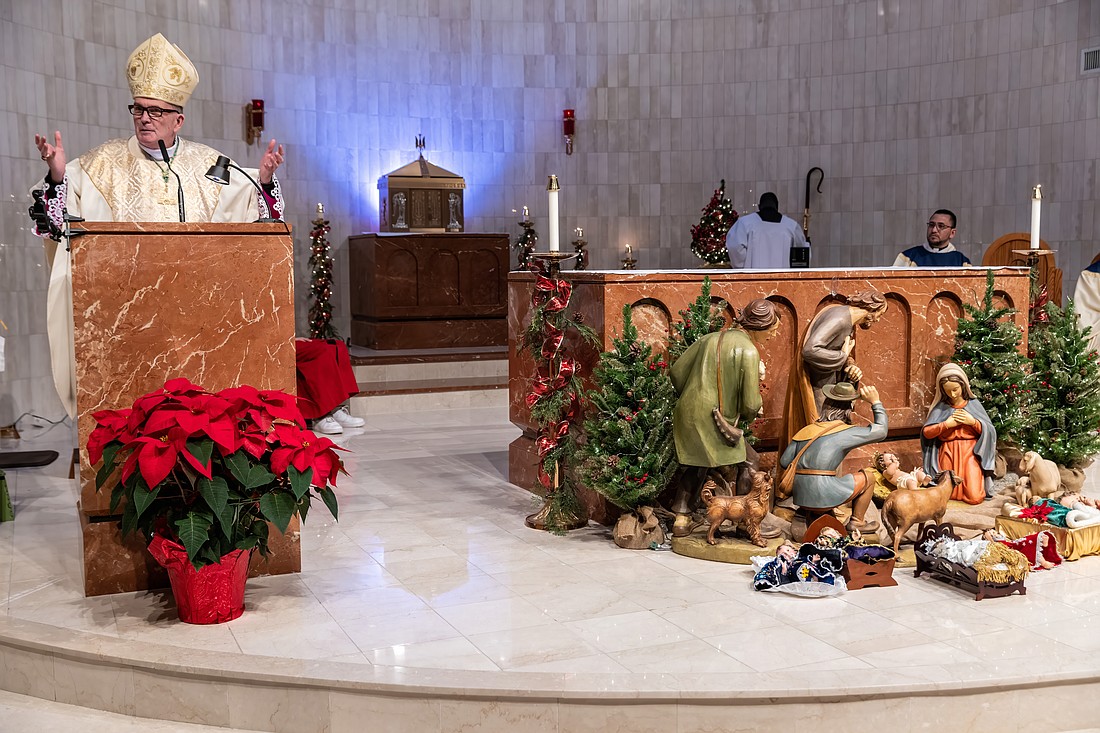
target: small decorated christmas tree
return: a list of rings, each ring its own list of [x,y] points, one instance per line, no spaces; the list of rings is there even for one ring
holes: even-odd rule
[[[702,216],[699,223],[691,228],[692,241],[691,248],[693,253],[708,264],[716,265],[729,264],[729,256],[726,247],[726,236],[738,216],[730,201],[725,195],[725,182],[723,178],[719,188],[715,190],[708,205],[702,209]]]
[[[670,338],[668,350],[668,362],[673,364],[679,356],[700,337],[723,328],[725,324],[723,312],[726,302],[711,303],[711,282],[708,277],[704,277],[700,294],[687,310],[680,311],[681,320],[673,324],[673,331]]]
[[[310,339],[327,339],[338,338],[338,332],[332,322],[332,273],[333,261],[327,235],[330,230],[329,221],[324,218],[324,206],[318,202],[317,207],[317,216],[313,221],[313,228],[310,235],[311,251],[309,262],[311,269],[310,293],[312,300],[309,311]]]
[[[988,271],[983,305],[964,304],[965,316],[959,319],[955,345],[954,361],[965,369],[973,393],[986,410],[997,432],[998,440],[1020,445],[1034,421],[1032,406],[1034,398],[1033,386],[1034,382],[1027,359],[1019,350],[1023,334],[1010,317],[1016,312],[1013,308],[993,305],[994,283],[993,272]]]
[[[653,505],[678,468],[673,437],[672,414],[677,396],[668,373],[668,364],[662,357],[653,358],[651,346],[640,340],[631,317],[631,306],[623,307],[623,328],[621,337],[613,339],[614,350],[603,353],[593,373],[596,388],[587,393],[585,429],[588,438],[581,448],[580,472],[585,484],[621,509],[630,510]]]
[[[1079,329],[1073,301],[1069,300],[1064,310],[1049,302],[1044,307],[1045,318],[1037,318],[1029,336],[1029,354],[1037,384],[1035,391],[1035,420],[1025,436],[1024,447],[1062,466],[1079,467],[1100,451],[1100,366],[1097,353],[1088,346],[1090,328]]]

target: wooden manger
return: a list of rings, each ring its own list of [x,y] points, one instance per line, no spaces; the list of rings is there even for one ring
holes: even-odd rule
[[[934,541],[945,536],[957,541],[959,539],[950,523],[937,524],[929,524],[922,527],[915,546],[916,566],[914,577],[918,577],[925,572],[929,573],[933,578],[975,594],[975,600],[1008,596],[1018,592],[1021,595],[1027,595],[1023,577],[1008,583],[995,583],[979,580],[977,570],[930,554],[923,549],[928,540]]]

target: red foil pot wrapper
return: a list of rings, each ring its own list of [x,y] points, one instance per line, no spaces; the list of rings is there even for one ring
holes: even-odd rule
[[[219,563],[205,566],[196,571],[188,558],[186,549],[180,544],[156,534],[149,545],[149,551],[156,561],[167,570],[181,621],[192,624],[211,624],[228,622],[241,616],[244,610],[244,594],[251,554],[243,550],[236,550],[222,557]]]

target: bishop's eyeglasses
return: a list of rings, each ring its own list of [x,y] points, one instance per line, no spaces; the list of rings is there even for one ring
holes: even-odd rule
[[[171,113],[180,114],[178,110],[155,107],[146,107],[135,104],[130,104],[127,108],[133,117],[138,118],[147,113],[150,119],[158,119],[162,117],[164,113]]]

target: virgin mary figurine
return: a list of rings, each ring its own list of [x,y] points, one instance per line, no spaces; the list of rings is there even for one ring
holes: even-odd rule
[[[921,443],[925,471],[932,475],[950,469],[963,480],[954,489],[950,498],[975,505],[992,495],[992,477],[996,452],[996,431],[985,409],[972,393],[966,373],[958,364],[948,363],[939,370],[936,380],[939,400],[931,409],[921,433]]]

